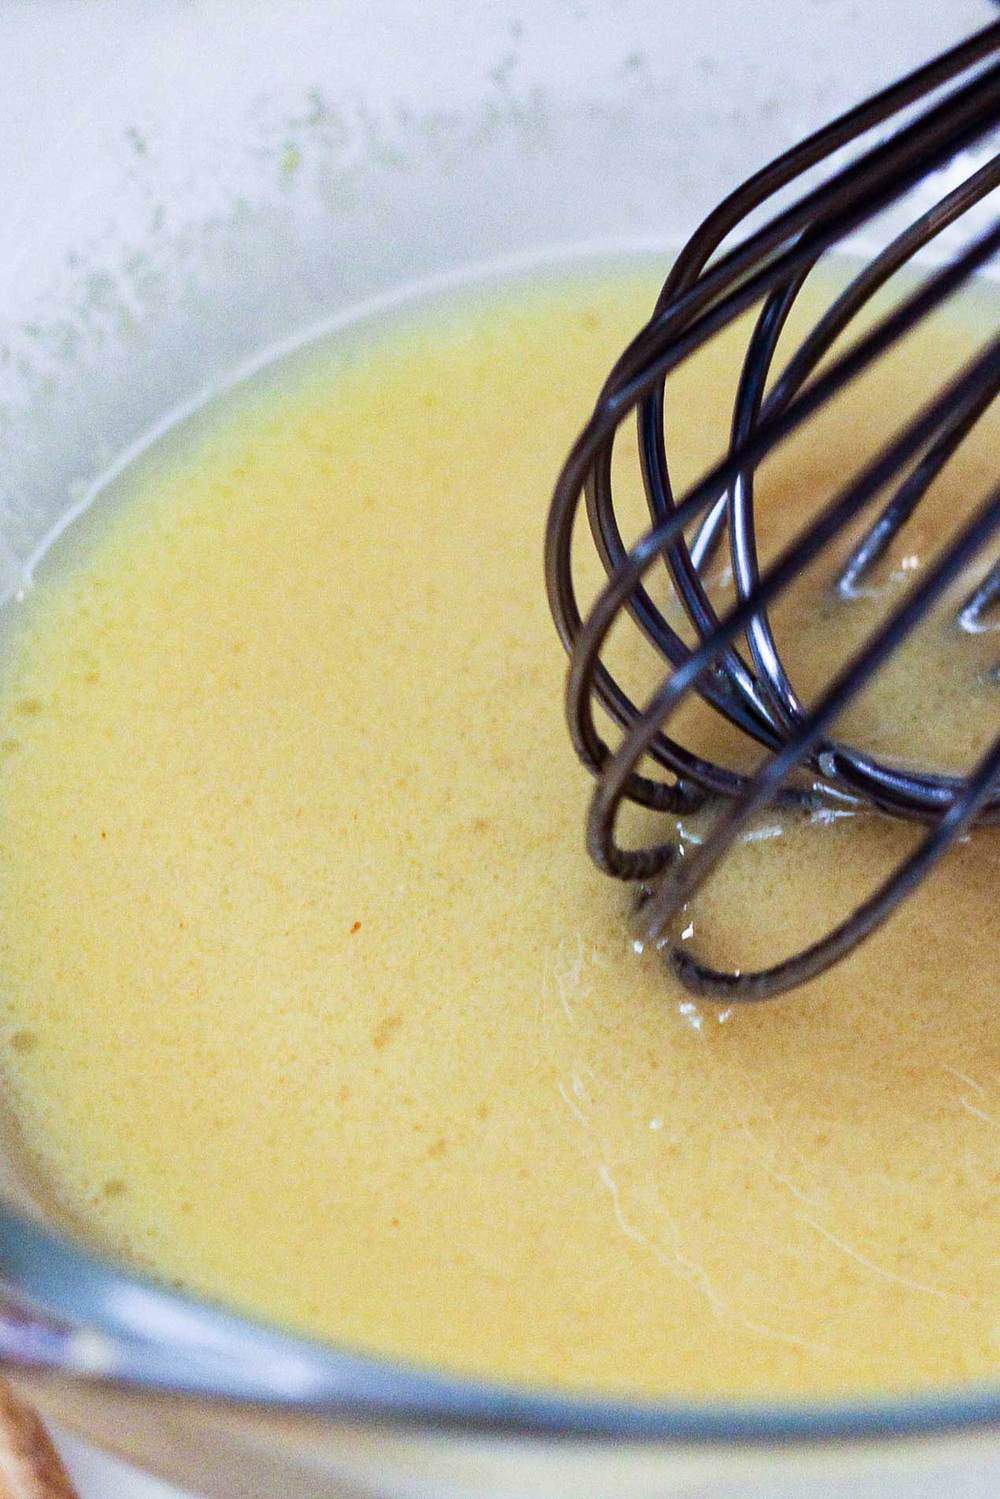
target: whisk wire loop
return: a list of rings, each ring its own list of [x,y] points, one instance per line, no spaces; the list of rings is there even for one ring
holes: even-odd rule
[[[764,168],[718,206],[679,254],[649,320],[615,364],[555,486],[546,533],[546,579],[553,620],[570,658],[565,705],[573,745],[597,781],[588,818],[588,849],[600,868],[621,879],[659,882],[641,910],[645,936],[663,945],[668,924],[723,858],[753,813],[775,800],[803,805],[814,793],[800,775],[902,817],[931,824],[918,849],[848,919],[794,957],[753,974],[719,971],[667,943],[670,962],[689,989],[729,1000],[766,998],[812,978],[874,931],[969,825],[1000,814],[995,743],[967,777],[907,769],[827,738],[835,719],[1000,528],[1000,494],[986,500],[884,623],[809,709],[794,690],[768,608],[887,489],[890,493],[839,571],[836,589],[848,599],[858,588],[1000,391],[1000,341],[988,345],[843,487],[767,569],[760,568],[755,521],[755,479],[761,461],[957,291],[1000,250],[1000,220],[954,254],[839,353],[838,343],[891,278],[1000,185],[1000,155],[980,163],[902,230],[856,273],[775,376],[771,369],[796,298],[820,259],[994,130],[1000,118],[1000,22],[833,121]],[[736,391],[728,451],[678,500],[669,473],[665,419],[667,378],[719,332],[758,307]],[[695,855],[678,860],[675,836],[644,848],[624,849],[615,840],[615,822],[623,799],[674,814],[709,797],[730,802]],[[743,774],[694,751],[667,732],[678,706],[692,693],[767,752],[757,773]],[[663,660],[668,675],[643,708],[634,702],[601,655],[613,627],[626,613]],[[616,508],[611,462],[621,425],[635,411],[640,468],[651,526],[627,547]],[[890,121],[893,130],[772,214],[729,251],[720,247],[744,219],[847,145]],[[581,500],[608,581],[583,617],[573,581],[572,539]],[[957,623],[973,632],[1000,599],[1000,561],[966,598]],[[727,536],[736,602],[721,617],[706,585],[706,568]],[[648,591],[652,571],[663,563],[696,641],[689,643]],[[616,751],[602,739],[594,714],[598,703],[624,734]]]

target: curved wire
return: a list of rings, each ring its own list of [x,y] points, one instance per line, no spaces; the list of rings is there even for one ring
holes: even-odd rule
[[[886,447],[794,540],[764,574],[752,598],[736,604],[719,626],[657,690],[617,751],[609,756],[593,793],[588,828],[588,847],[598,866],[623,878],[647,877],[627,873],[634,852],[620,849],[614,841],[614,823],[634,767],[646,751],[647,741],[668,721],[699,676],[723,653],[731,638],[745,629],[755,610],[779,595],[868,504],[903,460],[926,441],[928,435],[954,405],[978,400],[984,380],[1000,385],[1000,337]],[[595,659],[620,608],[620,594],[625,585],[622,568],[598,599],[581,636],[580,649],[571,662],[569,680],[579,694],[585,687],[587,670]],[[633,567],[641,577],[654,563],[683,509],[671,521],[647,534],[629,556]],[[822,738],[811,736],[805,749],[821,754]],[[744,776],[740,796],[753,796],[751,779]],[[770,764],[782,764],[790,749],[786,744]],[[787,771],[802,757],[797,752]],[[862,685],[860,679],[849,696]],[[809,391],[799,401],[808,400]]]
[[[997,495],[992,496],[811,710],[804,708],[788,675],[768,615],[769,604],[885,487],[892,491],[840,574],[841,592],[857,587],[1000,390],[1000,340],[986,349],[845,487],[762,575],[755,536],[754,476],[761,459],[960,286],[1000,248],[1000,224],[995,225],[821,370],[835,342],[881,287],[922,248],[1000,184],[1000,156],[991,158],[916,219],[850,281],[767,389],[780,335],[801,287],[823,254],[1000,123],[1000,22],[830,124],[751,178],[712,213],[678,256],[649,321],[616,362],[556,484],[546,531],[546,581],[553,618],[570,658],[565,708],[574,747],[597,780],[588,819],[588,849],[602,870],[625,880],[661,879],[643,908],[644,923],[660,936],[673,911],[702,884],[755,808],[776,800],[801,804],[810,794],[798,777],[805,771],[895,814],[931,824],[920,846],[851,916],[802,953],[757,974],[726,973],[704,966],[687,950],[668,949],[670,960],[688,988],[728,999],[765,998],[814,977],[880,925],[968,824],[1000,816],[999,742],[968,777],[913,772],[825,737],[835,717],[1000,524]],[[672,492],[665,435],[665,390],[668,374],[738,316],[760,304],[736,393],[729,452],[678,501]],[[673,813],[707,796],[722,796],[731,804],[695,857],[678,860],[674,838],[633,850],[620,847],[613,831],[623,799]],[[690,692],[766,749],[765,768],[749,776],[699,756],[666,731],[676,707]],[[719,248],[746,215],[847,144],[950,82],[954,87],[723,254]],[[665,683],[640,710],[601,659],[610,629],[625,611],[671,668]],[[615,509],[611,466],[618,430],[634,409],[650,528],[630,550],[624,543]],[[575,593],[570,541],[581,500],[608,581],[584,620]],[[737,603],[721,617],[702,581],[703,568],[728,529]],[[663,561],[696,638],[689,645],[654,602],[644,580]],[[1000,592],[996,563],[959,611],[962,627],[973,630]],[[593,715],[599,703],[624,733],[614,752],[603,740]],[[648,759],[667,780],[639,770]]]

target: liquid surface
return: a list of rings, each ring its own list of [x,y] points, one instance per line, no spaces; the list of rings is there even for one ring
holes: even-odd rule
[[[342,335],[178,431],[58,542],[19,613],[0,697],[0,1047],[17,1129],[40,1185],[64,1220],[170,1281],[347,1343],[515,1380],[680,1395],[883,1391],[984,1377],[997,1370],[998,964],[998,837],[986,831],[959,847],[885,931],[829,976],[779,1002],[738,1011],[693,1005],[654,957],[632,952],[628,892],[598,875],[581,848],[589,781],[573,760],[560,709],[564,665],[540,585],[541,532],[552,479],[613,358],[652,304],[656,276],[635,273],[457,303],[396,333]],[[913,835],[866,815],[765,821],[688,913],[698,951],[728,961],[771,961],[860,899]],[[851,726],[888,751],[970,761],[996,727],[995,637],[959,637],[943,616],[901,660]],[[826,582],[784,608],[797,682],[813,692],[932,551],[936,529],[990,479],[986,433],[969,442],[880,572],[877,598],[834,606]],[[958,358],[969,337],[957,324],[886,375],[883,396],[850,404],[774,475],[768,504],[776,539],[859,461],[859,449],[928,395],[926,372]],[[719,452],[736,363],[732,342],[681,382],[668,414],[675,471],[693,476]],[[621,641],[622,663],[642,676],[641,649]]]

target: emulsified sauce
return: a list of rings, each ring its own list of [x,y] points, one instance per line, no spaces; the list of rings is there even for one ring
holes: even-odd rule
[[[25,1152],[62,1219],[165,1279],[334,1339],[467,1371],[557,1385],[680,1395],[886,1391],[984,1377],[997,1372],[999,840],[987,830],[960,846],[885,931],[823,980],[774,1004],[740,1010],[693,1005],[656,960],[632,952],[628,892],[599,876],[581,849],[588,781],[573,759],[560,710],[564,666],[539,578],[544,513],[553,477],[613,358],[653,301],[655,278],[625,274],[476,298],[385,335],[333,338],[174,433],[57,543],[13,625],[0,693],[0,984],[3,1072]],[[697,950],[721,960],[769,962],[860,898],[913,836],[872,814],[765,820],[688,913]],[[942,612],[852,717],[851,730],[884,750],[967,764],[996,729],[995,636],[960,636]],[[831,603],[828,562],[781,614],[796,682],[808,696],[831,673],[990,479],[996,430],[971,438],[879,573],[874,598]],[[905,355],[776,465],[767,499],[774,535],[785,534],[928,389],[928,369],[952,367],[970,340],[959,322],[918,336]],[[672,453],[690,478],[716,455],[726,429],[737,346],[730,340],[681,380],[670,407]],[[620,659],[641,676],[641,649],[623,640]]]

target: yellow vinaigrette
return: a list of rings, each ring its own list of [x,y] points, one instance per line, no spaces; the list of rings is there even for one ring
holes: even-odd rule
[[[456,301],[392,334],[335,337],[218,401],[119,477],[88,518],[58,541],[10,630],[0,693],[0,1057],[25,1157],[61,1220],[168,1281],[338,1341],[464,1371],[537,1383],[672,1395],[849,1393],[986,1377],[997,1370],[999,841],[987,830],[959,848],[880,936],[820,982],[779,1002],[738,1011],[693,1005],[655,957],[632,952],[628,892],[597,874],[581,847],[589,780],[573,759],[561,711],[565,664],[542,594],[541,539],[551,482],[613,359],[653,303],[656,275],[628,270]],[[863,895],[911,834],[868,814],[826,820],[772,819],[705,890],[690,913],[699,952],[767,960]],[[776,534],[804,515],[927,390],[927,368],[958,358],[970,337],[959,325],[922,334],[879,398],[850,402],[774,474]],[[694,477],[724,441],[739,347],[729,338],[679,381],[667,411],[678,475]],[[940,743],[967,765],[997,712],[986,644],[974,639],[935,699]],[[889,752],[913,743],[916,683],[958,657],[944,623],[895,665],[861,728]],[[794,631],[796,681],[815,688],[836,667],[829,640],[862,639],[878,603],[834,607],[816,588]],[[993,463],[986,434],[969,442],[900,546],[923,553]]]

